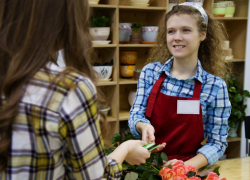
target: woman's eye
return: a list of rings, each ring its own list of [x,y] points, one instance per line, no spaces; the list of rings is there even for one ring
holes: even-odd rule
[[[184,29],[184,32],[189,32],[191,30],[187,29]]]
[[[175,32],[173,30],[169,30],[168,33],[171,34]]]

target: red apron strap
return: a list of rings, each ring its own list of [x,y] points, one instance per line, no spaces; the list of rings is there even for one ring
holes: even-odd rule
[[[195,80],[195,85],[194,89],[193,98],[195,98],[200,99],[200,95],[201,91],[202,83],[196,79]]]
[[[156,99],[156,97],[158,93],[161,89],[161,86],[167,75],[166,76],[165,72],[162,72],[161,76],[160,77],[155,83],[148,98],[148,102],[147,106],[146,113],[145,112],[146,117],[151,118],[152,113]]]

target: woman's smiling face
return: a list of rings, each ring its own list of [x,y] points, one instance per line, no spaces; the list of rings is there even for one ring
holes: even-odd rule
[[[191,60],[197,60],[200,42],[204,40],[206,36],[206,32],[200,33],[198,30],[196,20],[194,17],[187,14],[182,14],[178,15],[174,15],[169,18],[167,22],[167,31],[166,29],[167,36],[166,34],[167,45],[169,50],[176,59]]]

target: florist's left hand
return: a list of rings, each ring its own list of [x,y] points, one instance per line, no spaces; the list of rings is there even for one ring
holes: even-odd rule
[[[178,160],[179,159],[173,159],[168,161],[163,165],[166,166],[170,166],[171,164],[171,166],[175,164]]]

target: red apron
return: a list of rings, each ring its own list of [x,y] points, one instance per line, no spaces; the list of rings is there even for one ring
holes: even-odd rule
[[[176,159],[185,161],[195,156],[198,150],[201,146],[200,144],[204,138],[203,125],[201,104],[200,107],[200,114],[177,114],[177,100],[200,100],[201,84],[202,83],[195,79],[195,84],[193,96],[192,98],[187,97],[183,97],[169,96],[161,93],[162,84],[166,77],[165,72],[162,72],[160,78],[156,81],[150,94],[148,98],[146,111],[145,115],[150,121],[152,125],[155,129],[155,142],[158,144],[165,142],[167,145],[162,151],[166,153],[169,160]]]

